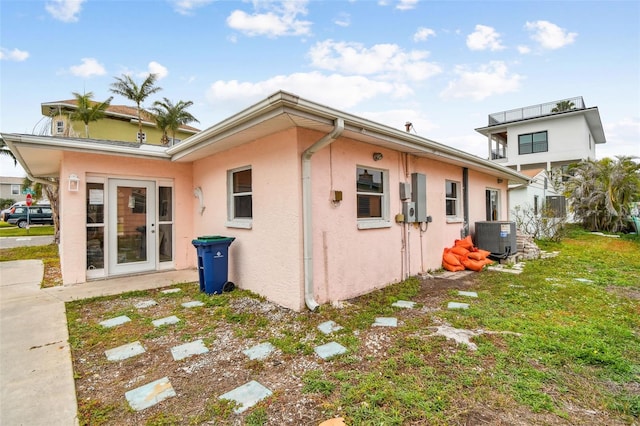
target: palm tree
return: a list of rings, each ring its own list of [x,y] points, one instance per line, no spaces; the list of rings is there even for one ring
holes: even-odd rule
[[[17,160],[14,154],[13,153],[6,144],[4,140],[0,138],[0,156],[5,157],[7,157],[13,160],[14,164],[14,166],[17,166]]]
[[[175,140],[175,132],[183,125],[194,122],[200,122],[186,109],[193,105],[192,101],[185,102],[181,100],[175,106],[168,98],[163,98],[163,101],[156,101],[151,109],[156,115],[156,121],[159,127],[163,125],[167,126],[161,130],[163,130],[163,144],[166,139],[166,129],[171,130],[172,140]]]
[[[630,212],[631,203],[640,199],[640,164],[633,161],[636,157],[624,156],[617,156],[616,159],[606,158],[597,161],[593,160],[587,160],[580,163],[572,169],[573,174],[566,183],[567,195],[571,202],[572,208],[577,219],[582,221],[583,226],[592,231],[602,230],[615,232],[625,228]]]
[[[572,109],[575,108],[575,103],[571,101],[567,100],[566,100],[556,103],[556,106],[550,111],[554,113],[567,111]]]
[[[85,126],[85,137],[89,139],[89,122],[98,120],[104,117],[106,109],[108,108],[113,97],[108,98],[107,100],[101,103],[95,102],[92,100],[93,96],[93,92],[89,92],[84,94],[73,92],[77,105],[77,109],[71,113],[70,118],[74,120],[82,121]]]
[[[155,85],[158,75],[151,72],[139,87],[130,75],[123,74],[123,77],[114,77],[117,81],[111,84],[111,91],[116,94],[123,96],[131,101],[135,102],[137,109],[137,116],[139,127],[138,137],[140,142],[142,142],[142,121],[141,117],[142,109],[141,105],[148,96],[163,89]]]

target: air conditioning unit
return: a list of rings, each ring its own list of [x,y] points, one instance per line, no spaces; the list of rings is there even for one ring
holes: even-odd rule
[[[516,254],[517,250],[516,233],[516,227],[515,222],[501,221],[484,221],[480,222],[475,222],[475,244],[478,248],[489,251],[493,254],[499,256],[507,256]]]

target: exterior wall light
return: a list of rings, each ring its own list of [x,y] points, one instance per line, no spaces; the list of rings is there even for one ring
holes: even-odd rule
[[[68,191],[71,192],[77,192],[79,189],[80,184],[80,180],[78,176],[76,174],[72,174],[69,176],[68,187]]]
[[[373,160],[376,161],[382,160],[383,156],[383,154],[379,152],[375,152],[374,154],[373,152]]]

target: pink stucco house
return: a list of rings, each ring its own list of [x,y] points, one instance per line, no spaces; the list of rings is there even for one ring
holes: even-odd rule
[[[475,221],[508,219],[507,183],[526,183],[528,178],[515,171],[402,130],[394,129],[281,91],[172,147],[79,139],[13,134],[1,134],[31,178],[58,177],[60,184],[61,266],[65,286],[107,277],[196,267],[197,255],[191,241],[199,235],[222,235],[236,238],[229,249],[229,278],[237,285],[294,310],[315,309],[319,304],[351,298],[419,273],[440,268],[443,249],[474,228]]]

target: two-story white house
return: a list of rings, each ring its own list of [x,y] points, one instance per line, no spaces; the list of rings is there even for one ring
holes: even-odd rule
[[[474,129],[487,138],[488,158],[492,161],[516,170],[531,177],[531,184],[513,186],[509,190],[510,220],[515,207],[532,208],[537,212],[544,205],[561,205],[558,201],[562,194],[554,188],[554,179],[566,174],[569,165],[588,159],[595,159],[596,145],[606,143],[604,131],[599,112],[597,107],[586,107],[582,97],[575,97],[489,114],[488,119],[488,126]]]

